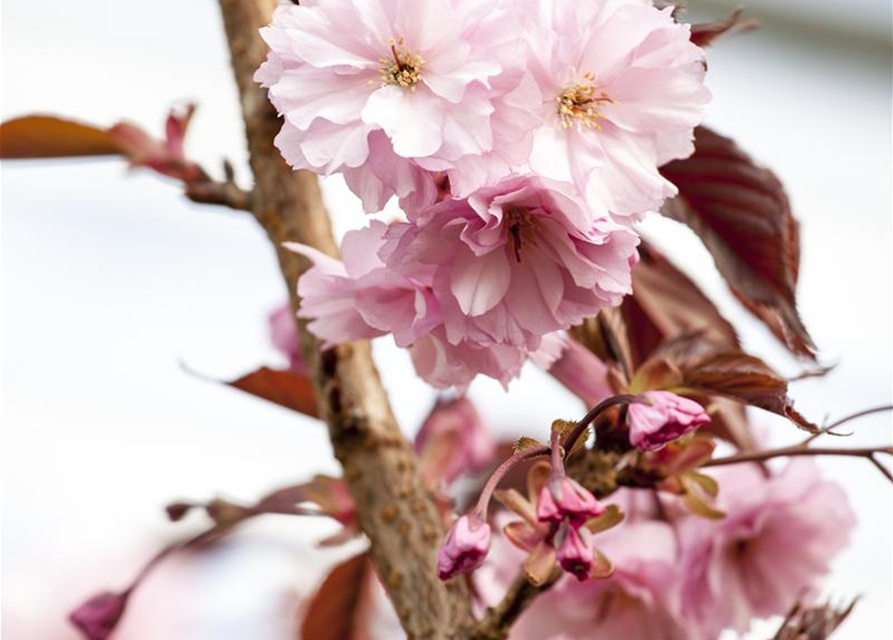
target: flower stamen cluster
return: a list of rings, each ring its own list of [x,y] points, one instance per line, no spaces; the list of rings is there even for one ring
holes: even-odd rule
[[[422,77],[421,72],[424,62],[423,58],[419,55],[414,53],[405,43],[403,38],[389,40],[392,59],[383,58],[379,61],[381,66],[380,73],[382,86],[392,85],[407,88],[414,92]]]
[[[605,104],[612,105],[617,104],[609,96],[607,92],[601,91],[596,94],[595,77],[590,71],[582,76],[581,80],[556,97],[560,121],[563,128],[570,129],[579,124],[581,127],[594,129],[599,132],[602,128],[598,120],[605,118],[598,110],[600,106]]]

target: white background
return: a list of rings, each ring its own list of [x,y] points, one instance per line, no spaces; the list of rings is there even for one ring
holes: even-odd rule
[[[265,238],[244,215],[187,204],[176,187],[114,162],[4,164],[2,171],[2,336],[3,630],[11,640],[73,637],[63,621],[65,610],[95,589],[122,586],[141,560],[160,544],[201,524],[168,525],[160,508],[173,497],[206,498],[217,492],[248,499],[267,489],[323,471],[337,472],[323,428],[312,421],[186,374],[178,362],[224,378],[276,359],[267,342],[264,315],[286,296]],[[768,28],[723,42],[711,49],[709,83],[715,95],[707,120],[773,167],[786,182],[803,225],[802,311],[826,361],[840,364],[829,377],[796,385],[798,408],[812,417],[836,416],[891,400],[891,82],[888,4],[878,0],[805,2],[753,2]],[[240,121],[216,4],[210,0],[158,0],[148,3],[101,0],[7,0],[3,3],[2,118],[30,112],[56,112],[107,125],[125,116],[159,134],[166,109],[175,101],[194,100],[201,104],[188,140],[189,153],[214,171],[226,155],[247,179]],[[289,638],[294,594],[312,590],[316,573],[304,568],[324,558],[305,544],[332,526],[284,520],[256,524],[211,558],[175,563],[147,584],[122,629],[121,640],[149,637],[233,640]],[[891,490],[878,472],[860,460],[822,460],[827,473],[845,484],[860,520],[851,548],[836,561],[826,592],[834,597],[864,596],[840,639],[886,638],[891,636]],[[476,383],[472,391],[490,422],[505,435],[540,430],[554,417],[580,411],[572,399],[538,371],[528,371],[507,396],[494,384]],[[695,237],[675,224],[656,218],[642,228],[707,289],[741,328],[747,346],[790,374],[798,367],[730,297]],[[407,432],[415,431],[434,394],[413,377],[406,355],[382,341],[375,346],[398,415]],[[340,231],[364,224],[358,205],[335,179],[325,189]],[[889,415],[861,421],[848,445],[881,443],[891,438]],[[792,442],[801,435],[782,421],[759,416],[776,443]],[[722,15],[721,1],[708,7],[713,16]],[[753,638],[769,636],[767,624]]]

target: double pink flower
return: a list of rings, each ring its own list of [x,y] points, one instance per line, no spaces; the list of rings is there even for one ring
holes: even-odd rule
[[[555,334],[618,302],[631,290],[631,266],[636,262],[638,238],[632,231],[605,218],[594,219],[566,186],[530,176],[513,177],[493,187],[484,188],[468,199],[448,199],[415,215],[412,221],[389,224],[378,222],[344,237],[344,263],[298,244],[290,247],[312,259],[315,265],[298,283],[303,301],[300,316],[311,319],[310,329],[330,344],[392,333],[398,346],[409,348],[418,373],[435,386],[466,386],[478,372],[507,384],[530,356],[547,366],[561,353]]]

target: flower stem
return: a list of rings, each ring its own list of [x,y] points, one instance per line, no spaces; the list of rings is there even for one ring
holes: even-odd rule
[[[553,479],[565,476],[562,452],[562,448],[560,444],[561,432],[557,430],[552,430],[550,437],[550,444],[552,468],[551,476]]]
[[[574,429],[565,440],[564,447],[566,454],[573,450],[574,446],[585,430],[601,413],[614,406],[622,404],[628,404],[640,401],[637,397],[632,395],[616,395],[601,402],[587,413],[578,423]]]
[[[481,492],[479,499],[473,511],[481,518],[485,520],[489,504],[492,494],[501,480],[512,467],[521,462],[528,459],[549,454],[551,448],[542,444],[538,446],[530,447],[517,452],[502,462],[489,478]]]

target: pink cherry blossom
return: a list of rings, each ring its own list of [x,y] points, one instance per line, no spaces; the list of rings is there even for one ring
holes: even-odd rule
[[[442,581],[461,573],[470,572],[482,564],[489,550],[491,533],[490,526],[473,514],[461,516],[453,525],[448,534],[447,539],[440,549],[438,559],[438,575]]]
[[[520,176],[477,191],[466,199],[448,199],[419,213],[413,222],[399,225],[390,233],[396,238],[386,262],[391,267],[405,270],[431,268],[433,292],[443,312],[443,324],[447,341],[455,346],[465,339],[479,346],[504,345],[535,351],[546,334],[566,329],[605,308],[618,304],[631,289],[631,268],[637,260],[637,235],[605,218],[595,218],[565,185],[530,176]]]
[[[301,355],[297,331],[296,320],[290,304],[287,302],[269,314],[268,320],[270,340],[274,347],[284,356],[288,359],[291,370],[297,373],[306,374],[306,368]]]
[[[415,159],[437,164],[489,152],[494,147],[493,100],[500,95],[489,80],[503,72],[500,54],[517,36],[507,39],[504,34],[520,34],[502,0],[446,0],[434,3],[409,0],[307,0],[299,4],[280,4],[271,25],[261,32],[271,51],[255,78],[269,89],[270,99],[285,119],[277,144],[291,166],[325,174],[348,170],[347,183],[363,200],[367,210],[378,210],[391,193],[425,202],[431,194],[429,178],[419,171]],[[512,89],[500,81],[500,91]],[[503,34],[494,42],[494,33]]]
[[[596,211],[624,216],[658,208],[664,198],[674,195],[677,189],[656,171],[660,164],[692,154],[693,129],[701,120],[703,106],[711,97],[703,82],[705,68],[701,49],[690,42],[689,26],[674,21],[671,7],[659,10],[644,0],[581,0],[573,3],[556,0],[534,0],[517,4],[526,17],[525,32],[529,45],[526,64],[542,95],[538,112],[542,124],[536,129],[529,164],[532,170],[546,177],[575,183]]]
[[[391,332],[400,347],[409,346],[439,323],[441,318],[437,303],[430,290],[431,270],[419,269],[406,274],[386,268],[378,252],[384,247],[388,224],[374,220],[368,227],[347,233],[342,241],[343,262],[302,244],[288,244],[289,248],[310,258],[315,265],[299,280],[298,293],[302,299],[299,316],[311,319],[308,328],[329,346],[343,342],[380,336]]]
[[[638,396],[644,401],[634,403],[629,406],[627,414],[630,432],[630,443],[640,450],[653,451],[660,449],[667,443],[680,437],[700,426],[711,421],[700,404],[667,391],[649,391]]]
[[[716,521],[693,517],[685,519],[680,532],[683,548],[681,563],[683,613],[713,633],[726,626],[744,633],[753,618],[783,614],[798,600],[815,594],[819,579],[829,571],[831,559],[846,546],[855,521],[845,493],[838,485],[823,479],[813,461],[794,458],[782,472],[766,478],[758,466],[743,464],[719,470],[715,475],[720,484],[719,505],[728,515]]]
[[[463,391],[478,374],[497,379],[505,386],[517,375],[528,358],[536,359],[542,366],[549,366],[558,353],[559,340],[554,336],[545,336],[537,350],[532,352],[520,347],[505,345],[480,346],[466,339],[454,344],[447,341],[438,300],[433,296],[431,270],[414,264],[403,270],[387,268],[379,255],[384,249],[387,225],[375,220],[370,226],[347,234],[342,246],[348,261],[342,262],[304,245],[292,243],[289,248],[311,259],[315,265],[299,279],[298,292],[302,299],[299,316],[312,320],[307,327],[328,347],[353,340],[373,338],[392,332],[397,345],[408,349],[417,373],[432,385],[439,388],[455,387]]]
[[[316,264],[299,282],[298,293],[303,298],[299,316],[312,319],[308,327],[328,345],[392,333],[398,346],[409,348],[417,373],[436,387],[466,387],[478,373],[508,384],[530,357],[542,366],[549,367],[561,351],[561,338],[555,334],[607,307],[618,304],[631,287],[631,269],[637,259],[637,234],[605,218],[593,219],[582,203],[563,185],[528,176],[516,177],[474,193],[469,199],[449,199],[419,212],[412,221],[386,224],[376,220],[365,229],[348,233],[343,241],[344,264],[303,245],[289,245]]]

